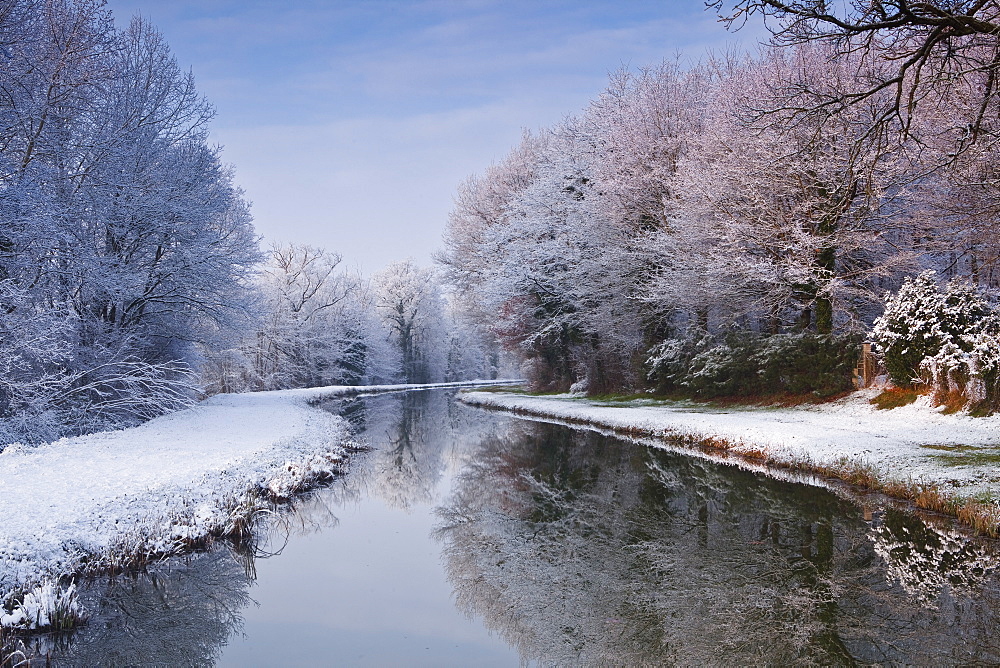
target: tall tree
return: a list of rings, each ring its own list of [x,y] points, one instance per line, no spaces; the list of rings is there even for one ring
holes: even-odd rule
[[[959,124],[936,128],[936,132],[947,135],[954,149],[945,155],[953,156],[980,139],[996,140],[995,129],[989,127],[997,114],[1000,67],[1000,5],[991,0],[929,0],[915,3],[911,0],[873,0],[831,4],[822,0],[709,0],[709,4],[729,26],[738,28],[757,14],[765,17],[776,44],[784,46],[819,40],[832,48],[838,56],[850,56],[866,65],[871,76],[855,81],[855,86],[834,96],[818,94],[812,99],[812,107],[826,107],[838,112],[860,101],[879,100],[878,112],[872,117],[866,137],[894,134],[894,125],[910,135],[915,115],[947,104],[952,97],[969,96],[973,102]]]
[[[682,193],[677,223],[689,235],[708,234],[699,260],[739,297],[729,317],[752,315],[769,322],[763,328],[776,332],[783,327],[813,328],[820,333],[832,333],[837,313],[844,320],[862,321],[878,300],[880,277],[887,276],[913,256],[899,251],[900,244],[894,233],[907,174],[895,154],[883,151],[859,151],[856,140],[872,110],[860,104],[834,117],[824,114],[797,116],[790,112],[758,116],[756,105],[796,106],[795,90],[826,87],[832,91],[852,85],[855,65],[846,58],[831,61],[825,48],[807,45],[788,51],[771,49],[756,59],[734,63],[719,81],[710,116],[681,169],[680,186]]]
[[[248,313],[248,280],[259,253],[247,205],[217,151],[207,145],[207,124],[213,110],[196,92],[191,75],[181,72],[159,33],[141,19],[117,31],[102,3],[95,0],[10,0],[0,8],[0,215],[0,358],[0,367],[11,370],[0,390],[0,429],[14,438],[41,439],[61,433],[129,423],[160,413],[193,398],[190,373],[206,348]]]

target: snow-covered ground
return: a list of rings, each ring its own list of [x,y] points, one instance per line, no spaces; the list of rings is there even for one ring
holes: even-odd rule
[[[777,461],[792,462],[805,461],[820,465],[832,465],[845,458],[873,466],[885,479],[937,483],[947,492],[965,496],[989,494],[1000,498],[1000,417],[974,418],[961,414],[945,415],[930,406],[925,396],[912,405],[889,410],[877,410],[869,401],[879,392],[867,389],[830,404],[787,408],[735,407],[719,408],[691,402],[602,402],[565,395],[539,397],[505,393],[467,392],[460,396],[466,403],[626,431],[630,430],[653,436],[674,434],[721,438],[737,444],[734,450],[762,450]]]
[[[215,396],[190,408],[152,420],[136,428],[63,439],[37,448],[13,444],[0,451],[0,603],[8,593],[58,576],[114,566],[127,561],[127,554],[167,555],[220,530],[241,510],[235,506],[251,490],[268,489],[280,497],[311,475],[337,473],[352,435],[344,419],[311,407],[312,403],[339,396],[430,387],[469,386],[477,383],[454,384],[335,387]]]

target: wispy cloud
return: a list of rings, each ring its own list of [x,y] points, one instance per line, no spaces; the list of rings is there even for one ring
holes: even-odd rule
[[[267,236],[329,246],[373,270],[396,257],[412,255],[425,262],[439,241],[457,182],[502,156],[519,139],[522,128],[549,125],[580,109],[602,89],[609,71],[652,64],[683,51],[691,60],[734,41],[695,0],[614,3],[582,0],[422,0],[260,1],[238,0],[110,0],[118,20],[140,11],[163,30],[183,66],[193,66],[200,88],[219,107],[213,136],[226,145],[225,157],[236,164],[238,177],[254,203],[258,228]],[[750,42],[760,36],[759,31],[741,35]]]

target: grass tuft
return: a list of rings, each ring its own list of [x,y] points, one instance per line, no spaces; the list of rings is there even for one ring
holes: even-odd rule
[[[984,400],[970,404],[968,407],[968,415],[971,417],[989,417],[995,414],[994,406],[988,401]]]
[[[75,583],[71,582],[64,587],[58,582],[48,580],[29,590],[12,593],[0,608],[0,626],[23,631],[67,631],[76,627],[85,619],[78,600]]]
[[[951,391],[947,392],[936,392],[933,398],[935,406],[943,407],[942,414],[954,414],[963,410],[968,404],[968,400],[964,394],[958,391]]]
[[[16,634],[10,630],[0,627],[0,668],[12,668],[24,666],[30,666],[32,656],[22,639]]]

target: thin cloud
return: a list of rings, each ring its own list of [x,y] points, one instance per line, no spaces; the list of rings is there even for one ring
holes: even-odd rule
[[[697,1],[616,3],[575,0],[381,1],[243,2],[235,0],[109,0],[119,23],[138,11],[162,29],[183,67],[193,67],[201,91],[218,107],[212,138],[225,145],[224,159],[235,164],[237,177],[253,202],[258,229],[269,238],[328,246],[373,271],[398,257],[413,256],[426,263],[439,242],[458,182],[503,156],[519,140],[522,129],[550,125],[580,110],[603,89],[609,71],[654,64],[682,50],[692,60],[735,41]],[[736,36],[754,42],[759,32]]]

